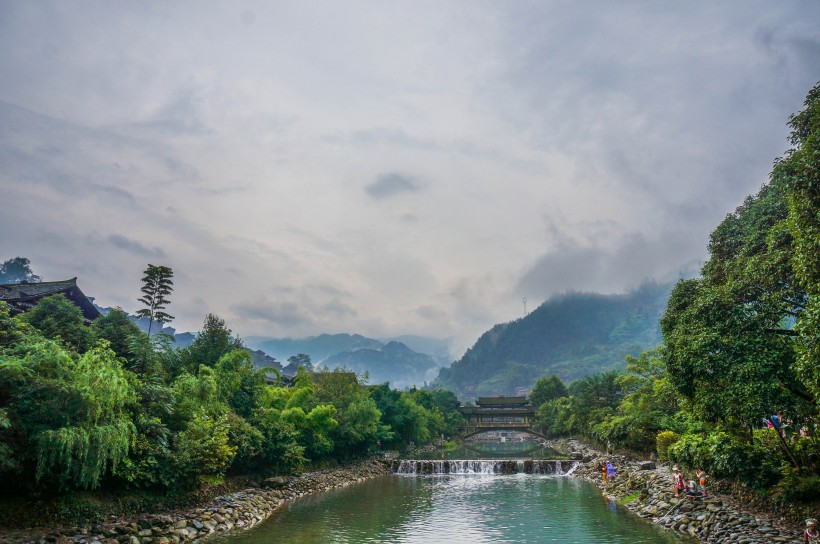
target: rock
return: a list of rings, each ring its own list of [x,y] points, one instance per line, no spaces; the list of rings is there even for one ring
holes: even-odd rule
[[[654,470],[657,468],[655,463],[651,461],[645,461],[640,463],[639,468],[642,470]]]

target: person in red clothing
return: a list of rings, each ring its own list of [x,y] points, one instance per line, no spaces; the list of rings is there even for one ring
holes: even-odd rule
[[[677,465],[673,466],[673,486],[675,497],[679,497],[679,494],[684,491],[685,487],[685,482],[683,477]]]

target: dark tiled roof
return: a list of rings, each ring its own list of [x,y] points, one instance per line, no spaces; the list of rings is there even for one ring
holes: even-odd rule
[[[77,286],[76,282],[77,278],[73,278],[69,280],[50,282],[11,284],[0,284],[0,299],[7,301],[26,300],[30,298],[42,298],[54,294],[61,293],[73,287]]]
[[[0,284],[0,298],[11,306],[13,312],[23,312],[32,308],[40,299],[57,294],[63,294],[82,310],[86,320],[90,321],[95,319],[101,315],[97,309],[82,292],[77,285],[77,277],[68,280],[49,282],[13,284]]]
[[[477,404],[482,405],[522,405],[527,403],[527,397],[514,397],[499,396],[497,397],[479,397],[477,403]]]

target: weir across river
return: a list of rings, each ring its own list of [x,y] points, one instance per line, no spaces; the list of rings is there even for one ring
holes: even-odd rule
[[[580,461],[554,460],[541,460],[527,459],[521,460],[499,459],[495,460],[490,459],[486,460],[398,460],[393,463],[393,471],[397,474],[409,475],[466,474],[521,474],[566,475],[570,474],[580,465]]]

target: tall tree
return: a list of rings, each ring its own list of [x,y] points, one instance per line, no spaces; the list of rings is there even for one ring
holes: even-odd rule
[[[790,120],[792,149],[783,160],[777,164],[773,173],[773,178],[781,178],[788,188],[789,228],[794,237],[792,263],[797,278],[807,295],[806,307],[797,320],[796,329],[798,333],[796,371],[816,399],[820,399],[820,295],[820,83],[809,92],[805,102],[805,109]]]
[[[170,302],[167,298],[173,290],[173,272],[171,268],[166,266],[157,266],[149,264],[142,279],[143,286],[141,289],[143,296],[137,300],[147,306],[135,312],[138,317],[145,317],[149,319],[148,335],[150,336],[153,322],[167,323],[175,318],[164,311]]]
[[[38,283],[42,281],[41,277],[33,273],[30,267],[30,263],[29,258],[17,257],[8,260],[0,265],[0,284],[13,284],[25,282],[30,283]]]

